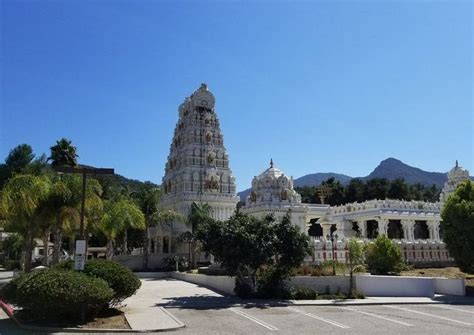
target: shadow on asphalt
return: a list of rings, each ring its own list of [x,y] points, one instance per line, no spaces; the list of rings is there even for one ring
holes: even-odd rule
[[[197,295],[195,296],[185,296],[164,298],[167,302],[155,304],[156,307],[165,307],[169,308],[192,309],[204,310],[209,309],[224,309],[238,305],[246,309],[255,308],[264,309],[272,307],[281,307],[291,305],[292,301],[276,301],[260,299],[250,300],[246,300],[235,297],[221,296],[222,297],[216,296]]]

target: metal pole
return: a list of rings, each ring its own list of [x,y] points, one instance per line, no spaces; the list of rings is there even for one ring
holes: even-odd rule
[[[333,261],[333,274],[335,277],[336,273],[335,260],[334,243],[334,236],[335,235],[331,234],[332,250],[333,258],[332,262]]]
[[[86,171],[84,168],[82,175],[82,195],[81,204],[80,223],[80,239],[83,240],[85,239],[84,232],[84,222],[85,208],[86,188]]]

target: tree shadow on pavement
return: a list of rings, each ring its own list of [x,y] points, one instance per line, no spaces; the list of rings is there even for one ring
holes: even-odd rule
[[[209,309],[224,309],[237,306],[248,309],[253,308],[265,309],[271,307],[284,307],[292,304],[291,301],[277,301],[260,299],[248,300],[235,297],[223,296],[194,295],[196,296],[184,296],[163,298],[163,300],[167,300],[167,302],[155,304],[156,307],[178,308],[183,309],[187,308],[192,309],[204,310]]]

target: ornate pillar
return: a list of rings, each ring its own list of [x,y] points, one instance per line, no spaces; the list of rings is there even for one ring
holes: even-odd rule
[[[360,230],[361,234],[361,238],[366,238],[367,236],[367,224],[366,220],[359,220],[358,223]]]
[[[433,238],[432,239],[436,241],[441,241],[440,234],[439,229],[440,231],[440,221],[436,220],[434,221],[432,221]],[[431,229],[430,232],[431,234]],[[430,237],[431,239],[431,236]]]
[[[377,219],[378,225],[378,234],[381,235],[383,234],[387,236],[388,224],[388,219],[383,218],[379,218]]]
[[[403,229],[404,235],[404,239],[408,241],[414,241],[414,221],[412,220],[403,219],[405,220],[401,220],[401,222]]]

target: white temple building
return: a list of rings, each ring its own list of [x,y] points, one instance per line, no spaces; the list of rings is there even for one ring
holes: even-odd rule
[[[451,261],[445,245],[442,240],[440,229],[440,214],[443,203],[462,181],[469,179],[469,172],[459,166],[457,162],[455,166],[448,174],[448,179],[440,196],[440,202],[433,203],[420,201],[390,200],[370,200],[360,203],[352,203],[336,206],[332,206],[321,204],[306,204],[301,202],[301,196],[293,189],[293,179],[274,166],[271,160],[270,167],[259,175],[253,178],[251,191],[242,208],[243,213],[261,217],[272,213],[278,218],[289,212],[293,223],[307,233],[313,223],[320,233],[313,234],[314,252],[312,259],[307,261],[321,262],[335,258],[340,261],[345,262],[347,254],[346,247],[348,238],[356,237],[362,242],[369,242],[380,234],[384,234],[398,243],[408,263]],[[336,228],[333,235],[335,252],[333,254],[330,233],[331,227]]]
[[[253,178],[251,191],[241,210],[247,214],[261,217],[273,213],[278,219],[290,212],[292,222],[306,233],[312,227],[311,235],[314,246],[314,254],[306,261],[319,262],[335,258],[340,261],[345,261],[347,253],[345,249],[349,238],[356,237],[362,242],[368,243],[380,234],[384,234],[397,242],[408,262],[442,262],[451,260],[442,239],[440,228],[440,213],[443,204],[459,183],[469,178],[469,172],[457,164],[448,174],[448,179],[443,188],[439,202],[410,201],[386,199],[382,200],[374,199],[359,203],[350,203],[338,206],[302,203],[300,195],[294,190],[293,179],[275,166],[271,160],[270,167],[257,176]],[[233,214],[240,199],[236,194],[235,179],[230,168],[228,155],[225,148],[218,118],[214,108],[216,99],[203,83],[199,88],[178,107],[179,117],[174,133],[162,183],[163,194],[161,200],[161,206],[172,209],[186,217],[193,202],[209,204],[213,210],[213,218],[220,220],[226,220]],[[157,254],[186,252],[185,244],[177,243],[178,236],[191,229],[181,222],[173,222],[169,229],[149,227],[148,235],[151,242],[150,252]],[[330,235],[331,227],[336,230],[332,237],[334,241],[334,254]]]

